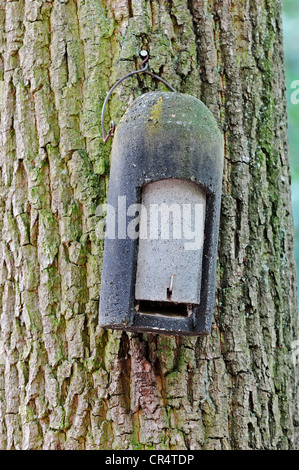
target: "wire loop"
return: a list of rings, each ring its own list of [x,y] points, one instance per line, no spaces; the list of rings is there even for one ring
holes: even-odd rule
[[[106,143],[110,137],[113,137],[115,129],[115,125],[114,121],[111,121],[109,130],[106,136],[104,119],[105,115],[105,110],[109,99],[111,95],[117,86],[123,81],[133,75],[141,73],[145,73],[158,80],[164,84],[170,91],[175,92],[177,91],[173,87],[160,77],[148,71],[149,62],[149,56],[147,51],[144,50],[140,52],[140,56],[144,58],[140,64],[140,69],[129,73],[117,81],[110,90],[107,95],[103,104],[101,116],[101,122],[103,142]]]

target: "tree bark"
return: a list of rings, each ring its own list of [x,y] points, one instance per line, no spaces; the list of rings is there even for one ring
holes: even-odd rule
[[[0,143],[0,448],[7,449],[286,449],[294,448],[294,430],[298,423],[296,374],[291,359],[292,342],[298,338],[295,267],[293,252],[293,225],[290,195],[286,107],[280,0],[0,0]],[[102,145],[100,130],[100,111],[107,91],[117,79],[136,68],[138,53],[143,48],[149,48],[151,70],[160,75],[179,91],[193,95],[204,101],[219,122],[225,138],[225,164],[215,313],[212,333],[209,337],[189,338],[102,331],[97,327],[103,245],[96,235],[96,207],[105,200],[108,183],[110,145]],[[158,87],[149,76],[124,81],[113,95],[107,114],[117,122],[127,107],[138,95]]]

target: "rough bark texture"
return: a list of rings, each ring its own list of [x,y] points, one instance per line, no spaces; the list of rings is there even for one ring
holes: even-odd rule
[[[295,374],[291,360],[291,343],[298,335],[293,248],[293,230],[290,197],[280,0],[0,0],[0,109],[1,113],[0,194],[0,345],[0,448],[9,449],[292,449],[296,412]],[[139,50],[146,46],[151,54],[150,67],[179,90],[201,98],[217,118],[225,136],[226,150],[216,309],[212,336],[204,338],[183,338],[101,331],[97,326],[101,263],[103,246],[96,236],[96,206],[105,200],[108,181],[110,145],[103,147],[99,130],[100,110],[106,92],[116,79],[135,68]],[[156,87],[150,77],[134,77],[122,84],[111,99],[110,118],[119,119],[129,103],[140,94]]]

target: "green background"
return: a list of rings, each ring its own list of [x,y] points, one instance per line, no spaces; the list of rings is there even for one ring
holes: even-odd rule
[[[292,104],[291,99],[291,95],[295,90],[291,88],[292,81],[299,80],[299,0],[284,0],[284,14],[283,18],[284,26],[284,42],[286,66],[286,79],[288,102],[289,142],[291,164],[292,180],[292,192],[293,210],[295,225],[295,234],[296,238],[295,245],[295,253],[297,265],[297,273],[299,264],[299,154],[299,104]],[[299,98],[299,92],[296,97]]]

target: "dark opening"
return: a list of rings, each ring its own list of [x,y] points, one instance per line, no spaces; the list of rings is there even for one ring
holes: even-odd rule
[[[144,314],[166,316],[184,317],[188,317],[192,310],[192,304],[178,303],[158,301],[138,300],[136,306],[137,313]]]

